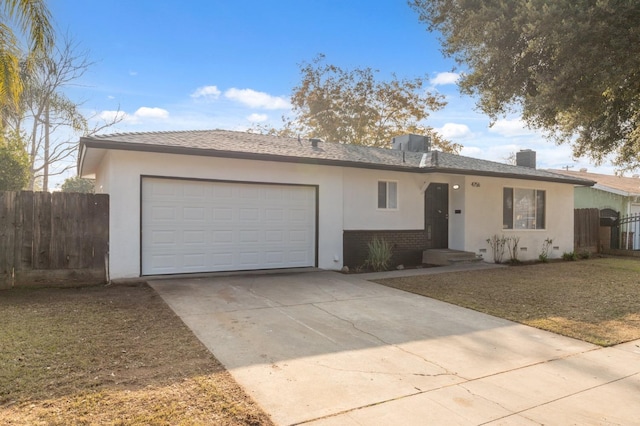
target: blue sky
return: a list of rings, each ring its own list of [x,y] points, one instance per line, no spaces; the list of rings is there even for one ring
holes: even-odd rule
[[[255,122],[278,124],[282,115],[287,113],[289,94],[299,80],[299,63],[311,61],[319,52],[325,54],[327,62],[344,68],[369,67],[378,70],[380,79],[395,73],[398,77],[428,76],[431,89],[446,96],[448,104],[443,110],[433,113],[427,123],[449,139],[463,145],[462,155],[502,162],[509,153],[526,148],[537,150],[538,166],[542,168],[587,167],[591,171],[611,173],[614,169],[606,164],[597,169],[585,159],[573,160],[569,146],[557,146],[545,140],[542,135],[524,128],[517,115],[500,120],[490,129],[488,117],[474,111],[474,99],[460,95],[455,82],[456,64],[441,54],[437,34],[429,33],[405,1],[348,0],[208,1],[128,0],[94,1],[50,0],[48,4],[60,32],[67,32],[86,50],[95,63],[75,86],[65,89],[72,99],[84,100],[86,113],[107,117],[119,110],[126,118],[106,133],[171,130],[216,129],[245,130]]]

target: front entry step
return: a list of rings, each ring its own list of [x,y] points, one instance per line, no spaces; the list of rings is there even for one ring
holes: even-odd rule
[[[476,255],[475,253],[463,251],[447,249],[429,249],[423,251],[422,263],[425,264],[442,266],[462,262],[474,262],[481,261],[482,257]]]

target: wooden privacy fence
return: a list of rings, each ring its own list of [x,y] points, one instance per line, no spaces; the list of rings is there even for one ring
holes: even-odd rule
[[[587,251],[594,253],[598,252],[599,244],[600,222],[600,211],[596,208],[586,208],[582,209],[574,209],[574,249],[576,252]]]
[[[108,251],[109,217],[109,199],[107,194],[57,193],[23,191],[19,192],[0,191],[0,290],[17,286],[69,286],[101,283],[106,281],[106,258]]]

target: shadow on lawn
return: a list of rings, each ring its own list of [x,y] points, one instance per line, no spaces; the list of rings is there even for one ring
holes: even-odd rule
[[[128,423],[169,422],[186,418],[196,422],[223,421],[232,424],[270,424],[269,420],[244,393],[226,371],[152,289],[143,284],[132,286],[74,288],[70,289],[17,289],[0,292],[0,321],[3,331],[0,337],[0,366],[0,416],[21,423],[43,421],[62,424],[71,421],[97,423],[118,421]]]

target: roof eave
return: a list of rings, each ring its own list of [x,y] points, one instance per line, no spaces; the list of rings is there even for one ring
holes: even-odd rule
[[[439,167],[418,167],[406,165],[379,164],[344,160],[289,156],[260,153],[229,151],[210,149],[171,146],[167,145],[153,145],[138,143],[91,139],[92,138],[80,138],[80,146],[83,152],[88,148],[108,149],[189,155],[269,161],[334,166],[396,171],[412,173],[439,173],[481,176],[543,181],[586,186],[592,186],[595,182],[578,179],[572,179],[568,177],[558,177],[532,176],[519,174]]]
[[[507,173],[464,169],[444,168],[437,168],[433,171],[437,172],[455,174],[490,177],[507,178],[525,180],[530,180],[551,182],[585,186],[592,186],[595,182],[559,177],[557,178],[549,176],[533,176],[514,173]]]

